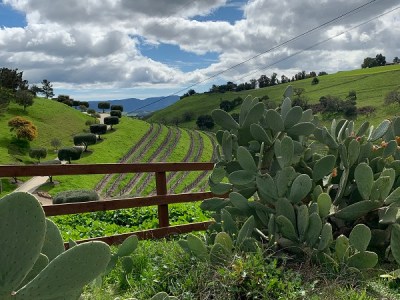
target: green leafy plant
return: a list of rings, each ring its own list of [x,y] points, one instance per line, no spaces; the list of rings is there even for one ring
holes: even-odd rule
[[[211,191],[222,196],[206,200],[202,203],[202,209],[214,212],[217,224],[212,228],[218,231],[223,230],[223,213],[227,210],[237,222],[252,216],[259,235],[272,245],[316,258],[327,257],[335,262],[335,237],[340,237],[339,241],[346,243],[344,239],[350,232],[358,232],[356,225],[365,224],[362,230],[370,232],[371,237],[365,247],[386,250],[387,256],[392,256],[400,265],[400,227],[398,215],[400,204],[400,151],[398,147],[400,132],[400,118],[385,120],[375,128],[365,121],[357,130],[353,121],[343,120],[333,120],[329,129],[319,123],[313,116],[311,110],[304,110],[298,106],[293,106],[291,101],[292,87],[288,86],[284,94],[284,99],[279,109],[269,109],[257,99],[246,98],[241,106],[238,123],[224,110],[217,109],[212,112],[212,118],[224,129],[217,132],[218,148],[218,161],[209,179]],[[373,267],[378,261],[375,253],[359,249],[350,242],[349,258],[342,262],[356,268]]]
[[[0,252],[0,260],[1,264],[0,273],[0,299],[28,299],[32,300],[65,298],[72,299],[78,299],[84,286],[89,283],[104,271],[110,259],[110,250],[107,244],[100,242],[91,242],[78,245],[64,252],[64,245],[59,230],[51,221],[46,219],[41,205],[35,197],[27,193],[15,192],[0,199],[0,235],[2,240]]]

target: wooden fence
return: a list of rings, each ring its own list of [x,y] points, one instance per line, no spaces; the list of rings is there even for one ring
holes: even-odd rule
[[[215,196],[210,192],[204,192],[173,194],[168,194],[166,176],[166,172],[187,171],[204,171],[213,169],[213,163],[201,163],[191,162],[189,163],[169,163],[101,164],[78,164],[56,165],[34,165],[24,166],[0,165],[0,177],[43,176],[70,175],[104,174],[123,173],[139,173],[150,172],[155,173],[157,195],[152,196],[85,202],[62,204],[48,205],[42,206],[47,216],[51,216],[120,209],[151,206],[158,206],[158,216],[159,228],[148,230],[95,238],[77,241],[79,243],[91,240],[101,240],[111,245],[120,243],[130,235],[135,234],[142,239],[159,238],[174,234],[186,233],[194,231],[205,230],[213,221],[191,223],[182,225],[170,226],[169,221],[168,204],[181,203],[200,201]]]

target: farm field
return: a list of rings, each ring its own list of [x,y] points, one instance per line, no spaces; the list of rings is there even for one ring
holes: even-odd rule
[[[383,100],[386,93],[399,87],[400,65],[379,67],[349,71],[344,71],[329,75],[319,76],[319,83],[315,85],[311,85],[312,78],[276,85],[276,86],[238,92],[214,93],[203,93],[184,98],[172,105],[162,110],[156,112],[147,120],[157,122],[163,122],[168,123],[177,118],[181,119],[185,112],[195,112],[194,120],[187,122],[181,121],[180,126],[191,128],[197,128],[195,121],[199,115],[210,114],[212,110],[219,107],[219,103],[224,100],[232,100],[239,96],[243,98],[249,95],[252,97],[261,97],[268,95],[269,99],[279,104],[282,99],[282,94],[288,85],[305,89],[304,96],[308,97],[310,104],[318,103],[318,101],[321,96],[329,95],[340,96],[343,100],[350,90],[355,90],[357,94],[357,107],[366,106],[374,106],[377,110],[368,120],[375,124],[385,118],[389,118],[400,111],[397,104],[386,108],[383,104]],[[357,122],[361,122],[367,118],[363,116],[358,118]],[[238,108],[230,112],[238,112]]]

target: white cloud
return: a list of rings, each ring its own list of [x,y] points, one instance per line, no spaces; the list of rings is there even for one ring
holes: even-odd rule
[[[222,5],[239,5],[226,0],[187,0],[165,1],[149,0],[145,1],[111,0],[66,1],[62,0],[3,0],[3,2],[26,14],[28,25],[24,28],[0,28],[0,65],[24,70],[24,74],[31,83],[39,82],[45,77],[61,88],[126,88],[141,87],[152,89],[159,87],[178,89],[187,84],[202,80],[289,39],[352,9],[363,4],[364,0],[345,1],[289,0],[274,1],[270,0],[250,0],[242,5],[243,19],[234,22],[220,21],[196,21],[192,17],[211,14]],[[226,73],[222,80],[241,79],[247,74],[256,78],[261,74],[282,73],[291,75],[298,70],[324,70],[330,72],[359,67],[364,56],[372,56],[382,51],[388,60],[399,55],[400,18],[398,13],[391,14],[345,34],[267,69],[266,67],[321,40],[332,36],[391,8],[398,4],[398,0],[386,0],[376,2],[328,27],[309,34],[275,51],[261,56]],[[141,53],[139,45],[142,41],[153,44],[164,43],[179,46],[181,50],[197,54],[204,54],[211,51],[219,53],[219,59],[205,68],[185,73],[172,65],[147,58]],[[176,65],[184,65],[178,61]]]

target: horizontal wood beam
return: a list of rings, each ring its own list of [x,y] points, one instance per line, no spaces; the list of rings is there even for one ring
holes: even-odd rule
[[[180,194],[158,195],[143,197],[128,198],[122,199],[97,201],[81,202],[64,204],[44,205],[43,208],[47,216],[52,216],[99,211],[122,209],[137,207],[172,204],[198,201],[214,197],[215,195],[210,192],[198,192],[196,193],[184,193]]]
[[[213,221],[205,221],[207,222],[202,222],[180,225],[166,227],[148,230],[115,235],[106,237],[101,237],[82,240],[75,241],[79,244],[80,243],[95,241],[102,241],[110,245],[115,245],[120,244],[127,238],[132,235],[137,235],[139,239],[159,239],[170,235],[187,233],[195,231],[202,231],[207,229],[210,225],[214,223]],[[63,243],[66,249],[69,247],[69,243]]]
[[[33,176],[39,176],[74,175],[97,174],[129,173],[154,172],[196,171],[212,170],[215,163],[207,162],[178,162],[176,163],[136,163],[132,164],[126,163],[114,163],[92,164],[74,164],[52,165],[0,165],[0,177],[10,177]]]

